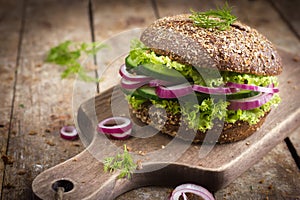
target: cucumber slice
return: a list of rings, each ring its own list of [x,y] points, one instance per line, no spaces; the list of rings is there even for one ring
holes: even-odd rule
[[[260,93],[255,91],[250,91],[246,90],[248,91],[243,91],[233,94],[228,95],[226,96],[228,100],[241,99],[251,97],[256,95]]]
[[[128,90],[121,87],[120,87],[122,92],[126,95],[135,96],[139,96],[138,92],[135,90]]]
[[[137,71],[141,73],[142,74],[147,75],[154,78],[167,81],[173,81],[171,82],[178,81],[182,81],[186,80],[184,76],[179,72],[174,69],[170,69],[166,67],[166,66],[162,64],[157,64],[147,63],[137,67]]]
[[[153,87],[152,87],[145,86],[141,87],[136,90],[139,96],[141,96],[148,99],[158,100],[160,99],[157,95],[155,91],[155,88]]]
[[[135,64],[131,58],[129,54],[125,59],[125,63],[126,67],[131,68],[137,67],[137,65],[135,65]]]

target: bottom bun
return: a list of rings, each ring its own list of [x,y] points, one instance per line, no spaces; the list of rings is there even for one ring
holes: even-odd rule
[[[251,135],[261,127],[265,120],[269,112],[264,115],[257,124],[251,125],[247,122],[243,121],[238,121],[234,123],[229,123],[221,121],[214,121],[214,128],[205,132],[188,128],[188,125],[181,118],[181,114],[175,114],[167,113],[163,108],[157,108],[151,104],[142,104],[141,108],[137,109],[133,109],[130,105],[130,111],[131,117],[136,123],[149,125],[160,131],[160,132],[171,136],[180,138],[184,140],[192,140],[193,143],[202,143],[206,137],[207,134],[210,134],[211,138],[218,138],[214,141],[210,141],[206,139],[205,142],[218,143],[229,143],[239,141],[245,139]]]

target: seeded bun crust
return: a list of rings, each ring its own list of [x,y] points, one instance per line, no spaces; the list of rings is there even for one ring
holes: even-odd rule
[[[189,13],[175,16],[162,18],[156,21],[147,28],[142,34],[140,40],[147,46],[160,55],[167,55],[173,60],[186,64],[192,65],[196,67],[212,68],[216,68],[222,71],[231,71],[233,72],[272,76],[281,74],[282,68],[281,59],[272,43],[254,29],[239,22],[232,24],[228,30],[222,31],[202,28],[193,24],[193,22],[189,17]]]
[[[137,109],[130,108],[131,118],[137,123],[149,125],[153,127],[161,132],[170,136],[175,137],[175,136],[184,140],[192,140],[193,143],[201,143],[205,140],[206,134],[215,134],[220,135],[216,141],[207,141],[210,142],[216,142],[220,144],[225,143],[229,143],[239,141],[244,139],[248,137],[258,130],[264,122],[269,112],[264,115],[257,124],[251,125],[247,122],[242,121],[238,121],[234,123],[219,122],[215,122],[215,127],[219,125],[224,128],[214,128],[209,132],[202,132],[198,130],[196,131],[188,128],[187,124],[181,119],[181,115],[179,114],[174,115],[170,113],[165,113],[164,109],[156,108],[155,112],[151,107],[151,112],[149,111],[152,104],[148,103],[144,103],[141,108]]]

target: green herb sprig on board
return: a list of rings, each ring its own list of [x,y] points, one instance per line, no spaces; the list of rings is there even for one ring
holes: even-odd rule
[[[192,13],[190,17],[194,22],[194,24],[203,28],[214,28],[223,31],[223,30],[227,30],[230,26],[232,24],[237,20],[237,17],[231,14],[231,9],[226,2],[225,4],[222,8],[218,8],[215,10],[211,10],[204,12],[196,12],[192,10],[191,11]]]
[[[124,145],[124,151],[122,154],[118,153],[115,157],[108,157],[104,159],[104,172],[113,172],[119,169],[120,173],[118,176],[118,178],[123,178],[125,177],[130,178],[133,171],[135,170],[137,166],[134,162],[130,154],[127,149],[126,145]]]
[[[88,75],[84,67],[81,65],[79,60],[81,56],[85,55],[87,56],[91,55],[95,55],[98,51],[108,46],[98,43],[99,42],[85,43],[76,43],[68,40],[64,42],[63,42],[56,46],[50,49],[45,61],[49,63],[53,63],[63,67],[65,67],[65,69],[61,74],[61,78],[66,78],[70,76],[70,75],[74,75],[78,74],[79,78],[84,81],[89,82],[98,82],[99,80],[95,78]]]

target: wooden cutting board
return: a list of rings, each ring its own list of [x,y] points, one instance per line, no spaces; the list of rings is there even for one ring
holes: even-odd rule
[[[236,143],[217,145],[206,155],[202,145],[196,144],[191,144],[164,135],[151,128],[135,126],[134,131],[135,137],[122,141],[109,140],[96,132],[97,122],[113,115],[128,115],[128,108],[123,96],[118,87],[112,88],[101,94],[83,103],[78,110],[77,123],[81,139],[90,145],[82,153],[52,168],[45,171],[36,177],[32,185],[34,193],[42,199],[53,199],[56,193],[54,189],[60,186],[65,187],[64,199],[113,199],[125,192],[138,187],[154,185],[161,186],[174,186],[188,182],[201,185],[212,191],[216,191],[227,185],[264,156],[268,152],[300,125],[300,94],[299,87],[300,67],[298,62],[287,52],[280,51],[284,64],[284,70],[280,78],[280,94],[282,101],[280,105],[270,113],[262,127],[247,139]],[[115,155],[117,151],[122,151],[123,143],[127,145],[135,160],[142,165],[142,169],[135,171],[130,179],[117,179],[118,173],[104,173],[102,161],[105,157]]]

